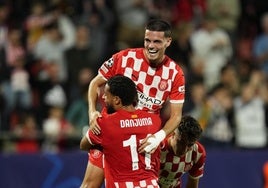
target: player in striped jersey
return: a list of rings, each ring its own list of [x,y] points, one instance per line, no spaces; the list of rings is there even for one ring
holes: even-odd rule
[[[188,172],[189,176],[186,185],[187,188],[197,188],[199,183],[199,178],[203,176],[204,168],[206,157],[206,152],[203,146],[197,141],[201,135],[202,130],[199,124],[195,119],[190,116],[183,116],[178,128],[174,132],[174,134],[165,139],[161,144],[161,156],[160,161],[161,163],[159,179],[159,184],[161,188],[181,188],[181,178],[183,174]]]

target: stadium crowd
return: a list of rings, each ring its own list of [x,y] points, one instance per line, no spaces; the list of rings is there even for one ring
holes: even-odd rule
[[[207,147],[254,149],[267,147],[268,105],[268,11],[268,2],[260,0],[226,0],[222,1],[214,0],[150,0],[146,1],[138,0],[51,0],[47,1],[13,0],[6,1],[0,0],[0,127],[1,151],[12,152],[62,151],[77,148],[83,133],[88,125],[87,89],[91,80],[97,73],[99,66],[113,53],[125,48],[143,46],[144,28],[147,21],[154,18],[160,18],[169,22],[174,27],[172,44],[167,50],[167,54],[177,62],[184,70],[186,81],[186,95],[183,112],[192,116],[199,120],[204,132],[200,141]],[[169,108],[162,108],[162,119],[168,119]]]

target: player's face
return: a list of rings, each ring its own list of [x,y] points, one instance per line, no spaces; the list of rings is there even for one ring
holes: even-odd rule
[[[170,37],[166,37],[164,36],[164,32],[158,31],[154,31],[146,30],[145,32],[144,43],[145,51],[145,55],[149,62],[152,67],[156,67],[163,61],[165,53],[166,48],[170,45],[171,41],[171,39]]]
[[[174,140],[174,151],[177,156],[181,156],[183,155],[191,149],[194,143],[189,143],[186,139],[182,137],[178,130],[176,130],[173,138]]]
[[[103,98],[107,109],[107,113],[110,114],[115,112],[116,111],[114,107],[114,96],[110,93],[109,88],[109,87],[106,83],[104,90]]]

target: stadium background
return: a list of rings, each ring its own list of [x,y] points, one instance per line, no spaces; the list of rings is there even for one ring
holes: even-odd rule
[[[9,12],[6,20],[0,19],[0,44],[1,48],[0,59],[0,147],[0,187],[9,188],[17,187],[24,188],[68,188],[79,187],[82,180],[87,162],[87,154],[78,150],[83,127],[78,128],[80,132],[64,137],[65,142],[60,144],[60,149],[56,151],[50,146],[51,142],[50,138],[45,135],[42,129],[43,118],[47,108],[43,108],[40,94],[44,89],[37,78],[36,70],[40,69],[37,59],[33,59],[28,42],[29,31],[26,26],[26,21],[31,13],[30,8],[35,1],[27,0],[0,0],[0,12],[2,13],[4,7],[8,6]],[[114,52],[122,48],[129,46],[133,47],[142,45],[143,24],[139,25],[145,18],[139,16],[149,12],[148,18],[157,17],[168,19],[175,15],[177,20],[170,20],[174,25],[182,19],[200,24],[201,17],[205,15],[205,5],[209,0],[199,0],[195,1],[204,12],[198,17],[194,18],[191,12],[184,11],[180,14],[171,14],[175,4],[180,2],[184,3],[183,10],[193,9],[187,0],[150,0],[145,2],[137,0],[138,4],[132,7],[136,19],[128,22],[132,24],[138,24],[134,26],[142,30],[140,35],[138,30],[134,31],[135,35],[128,39],[126,33],[121,34],[127,38],[118,36],[120,23],[124,21],[120,19],[124,11],[117,7],[120,0],[53,0],[48,1],[42,0],[40,1],[47,6],[47,11],[63,10],[62,14],[72,21],[76,29],[80,24],[81,19],[90,20],[90,39],[99,57],[91,57],[95,64],[90,64],[91,73],[95,75],[97,67]],[[268,153],[267,146],[256,149],[239,148],[233,142],[228,147],[216,146],[207,146],[207,159],[204,176],[200,181],[200,187],[213,188],[235,188],[239,187],[248,188],[264,188],[263,166],[268,160]],[[18,29],[22,35],[21,40],[26,56],[26,68],[31,77],[30,83],[34,100],[30,110],[18,105],[7,113],[7,102],[3,95],[5,91],[4,85],[10,76],[10,70],[6,68],[2,49],[6,38],[2,38],[5,26],[10,29]],[[262,16],[268,9],[268,2],[261,0],[238,0],[240,8],[240,13],[238,17],[236,30],[231,34],[234,52],[233,58],[234,62],[241,51],[244,59],[252,55],[245,53],[252,43],[253,39],[261,33],[260,21]],[[20,124],[19,119],[27,109],[36,119],[36,132],[34,137],[38,147],[33,147],[26,151],[24,143],[20,144],[24,137],[16,132],[16,125]],[[101,22],[108,25],[98,25],[95,21],[96,16],[103,20],[103,16],[99,10],[100,6],[112,18]],[[63,110],[66,110],[74,100],[77,92],[70,93],[67,90],[67,103]],[[190,109],[191,104],[186,103],[185,111]],[[17,53],[13,53],[10,58],[15,57]],[[74,84],[79,85],[76,78]],[[123,8],[128,5],[121,3]],[[88,5],[95,5],[91,9]],[[170,52],[172,58],[174,53]],[[133,2],[128,0],[126,2]]]

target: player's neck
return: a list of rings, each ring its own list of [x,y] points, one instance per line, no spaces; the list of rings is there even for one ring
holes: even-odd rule
[[[121,109],[126,111],[131,112],[135,111],[135,107],[132,105],[128,105],[130,106],[122,106]]]

